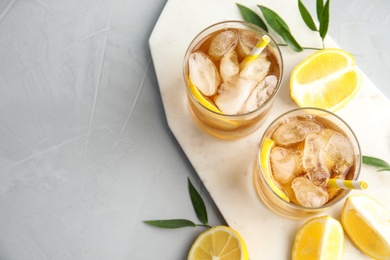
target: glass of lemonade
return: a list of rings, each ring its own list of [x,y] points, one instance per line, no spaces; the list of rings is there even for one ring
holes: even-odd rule
[[[347,196],[350,190],[331,187],[327,186],[328,179],[335,179],[356,180],[359,176],[361,165],[361,153],[358,141],[351,128],[338,116],[325,110],[314,108],[299,108],[285,113],[274,120],[265,131],[260,144],[259,153],[256,160],[254,174],[254,180],[258,195],[269,209],[282,216],[292,218],[303,218],[312,216],[321,212],[336,204]]]
[[[210,26],[199,33],[191,42],[184,57],[183,72],[187,90],[189,107],[192,117],[199,127],[214,136],[224,139],[236,139],[247,135],[253,132],[264,122],[282,82],[283,64],[281,53],[275,41],[269,36],[270,41],[254,61],[243,64],[243,60],[252,50],[263,36],[268,34],[263,30],[252,24],[241,21],[223,21]]]

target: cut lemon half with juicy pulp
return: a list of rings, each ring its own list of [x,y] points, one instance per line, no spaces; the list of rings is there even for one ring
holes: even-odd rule
[[[189,252],[188,256],[188,260],[209,260],[207,259],[214,260],[216,259],[221,260],[245,260],[249,259],[248,252],[245,242],[242,238],[238,232],[231,228],[226,226],[216,226],[200,234],[192,246]]]
[[[263,143],[259,157],[259,162],[261,167],[263,171],[264,177],[266,180],[271,189],[281,198],[288,202],[290,202],[289,198],[288,197],[284,191],[278,186],[272,174],[270,160],[270,154],[272,149],[275,145],[274,141],[270,139],[266,138]]]
[[[307,58],[295,67],[291,75],[290,82],[290,97],[301,107],[315,107],[329,110],[334,112],[341,108],[353,98],[361,87],[361,73],[356,65],[354,57],[347,52],[341,49],[333,49],[329,48],[318,51]]]
[[[214,112],[221,114],[223,114],[211,101],[200,92],[196,86],[192,83],[190,79],[188,79],[189,87],[190,85],[190,90],[191,92],[198,101],[205,107]]]
[[[355,195],[353,196],[349,196],[346,201],[342,210],[341,221],[345,231],[356,246],[363,252],[369,256],[376,259],[390,259],[390,213],[381,204],[371,197],[364,195]]]
[[[330,259],[334,260],[341,259],[343,254],[344,236],[342,225],[335,219],[329,216],[321,216],[312,218],[305,222],[298,231],[295,238],[292,253],[292,260],[301,260]]]

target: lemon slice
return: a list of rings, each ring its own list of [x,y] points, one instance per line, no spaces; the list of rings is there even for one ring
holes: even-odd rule
[[[360,88],[362,79],[361,74],[356,65],[354,57],[347,52],[341,49],[333,49],[329,48],[318,51],[311,55],[295,67],[291,75],[290,82],[290,97],[301,107],[315,107],[329,110],[334,112],[340,109],[354,97]]]
[[[207,230],[199,235],[192,246],[189,252],[188,256],[188,260],[216,260],[214,259],[223,260],[245,260],[249,259],[247,247],[244,241],[238,232],[231,228],[226,226],[216,226]]]
[[[341,221],[345,231],[356,246],[363,252],[369,256],[376,259],[390,259],[390,213],[379,203],[374,199],[365,195],[355,195],[353,196],[349,196],[346,201],[342,210]]]
[[[206,97],[200,92],[196,86],[192,83],[190,79],[188,79],[190,90],[196,99],[205,107],[212,111],[217,113],[222,114],[222,111],[221,111]]]
[[[290,202],[289,198],[288,197],[284,191],[280,188],[279,187],[273,177],[270,165],[270,154],[272,149],[275,145],[274,141],[268,138],[264,140],[259,157],[260,162],[259,160],[261,166],[263,170],[264,176],[271,189],[281,198],[288,202]]]
[[[292,253],[292,260],[303,260],[330,259],[334,260],[341,259],[343,254],[344,235],[342,226],[339,221],[329,216],[321,216],[312,218],[305,222],[298,231],[295,238]]]

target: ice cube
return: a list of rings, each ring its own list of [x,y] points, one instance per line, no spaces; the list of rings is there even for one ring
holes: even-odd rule
[[[323,148],[325,147],[326,143],[324,139],[320,134],[316,133],[311,133],[306,136],[304,145],[303,156],[303,165],[307,173],[308,177],[315,185],[320,186],[326,184],[327,180],[330,176],[330,171],[324,160],[324,155]]]
[[[303,141],[308,134],[314,132],[320,132],[322,127],[315,122],[301,119],[294,118],[288,122],[281,125],[276,129],[272,136],[272,140],[273,139],[277,145],[286,146],[297,143]]]
[[[195,52],[189,55],[189,76],[191,81],[204,95],[209,96],[215,94],[220,83],[220,76],[216,67],[209,57],[205,54],[201,52]]]
[[[247,79],[253,79],[259,82],[260,82],[265,78],[269,71],[271,63],[268,61],[265,55],[259,55],[256,59],[245,64],[240,73],[239,74],[240,77]]]
[[[274,179],[280,183],[284,184],[289,183],[297,176],[302,173],[303,170],[301,160],[302,154],[300,150],[294,149],[289,149],[276,146],[271,150],[270,157],[271,166],[272,172]]]
[[[235,31],[233,30],[225,30],[216,35],[215,37],[211,39],[210,46],[208,52],[209,55],[215,59],[220,60],[226,52],[235,48],[238,42],[238,37]]]
[[[272,95],[275,91],[277,85],[278,79],[275,75],[270,75],[265,78],[265,82],[266,90],[268,97]]]
[[[335,177],[344,179],[350,168],[354,162],[354,151],[352,146],[348,138],[342,134],[337,132],[333,131],[333,133],[327,142],[326,146],[324,147],[324,151],[325,157],[328,162],[331,166],[332,170],[332,177]]]
[[[234,79],[234,78],[238,76],[239,70],[239,66],[238,57],[235,51],[231,50],[226,53],[225,54],[221,60],[220,65],[220,74],[223,82],[229,81]]]
[[[252,31],[246,30],[239,30],[238,33],[238,46],[237,44],[238,50],[238,54],[239,54],[241,58],[245,58],[252,50],[260,39],[262,37],[256,33]]]
[[[291,182],[291,187],[299,204],[303,206],[312,208],[315,207],[321,207],[327,202],[329,198],[327,193],[326,188],[317,186],[312,182],[308,179],[304,177],[297,177]]]
[[[277,77],[273,75],[269,75],[271,76],[268,76],[255,87],[251,93],[248,99],[245,103],[241,112],[242,113],[247,113],[255,110],[265,103],[274,92],[276,88],[277,82]]]
[[[262,100],[263,98],[265,85],[265,81],[263,80],[254,88],[250,94],[250,95],[244,104],[240,113],[241,114],[247,113],[256,110],[259,106],[259,99]]]
[[[215,103],[221,111],[225,114],[229,114],[231,115],[238,114],[242,108],[245,102],[248,98],[251,92],[258,82],[254,80],[246,80],[238,77],[236,80],[222,83],[218,91],[218,95],[215,98]]]

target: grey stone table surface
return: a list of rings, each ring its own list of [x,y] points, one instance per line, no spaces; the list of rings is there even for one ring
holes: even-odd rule
[[[197,221],[188,194],[187,182],[189,178],[205,200],[211,226],[226,223],[169,129],[166,120],[148,43],[150,35],[167,0],[115,0],[111,1],[97,0],[66,1],[52,0],[2,0],[0,6],[0,260],[38,259],[185,259],[192,242],[203,229],[191,228],[172,230],[158,229],[145,225],[143,221],[149,219],[185,218]],[[340,0],[331,2],[331,20],[329,33],[340,46],[355,55],[358,65],[385,95],[390,99],[390,2],[386,0]],[[305,1],[310,10],[315,10],[315,1]]]

